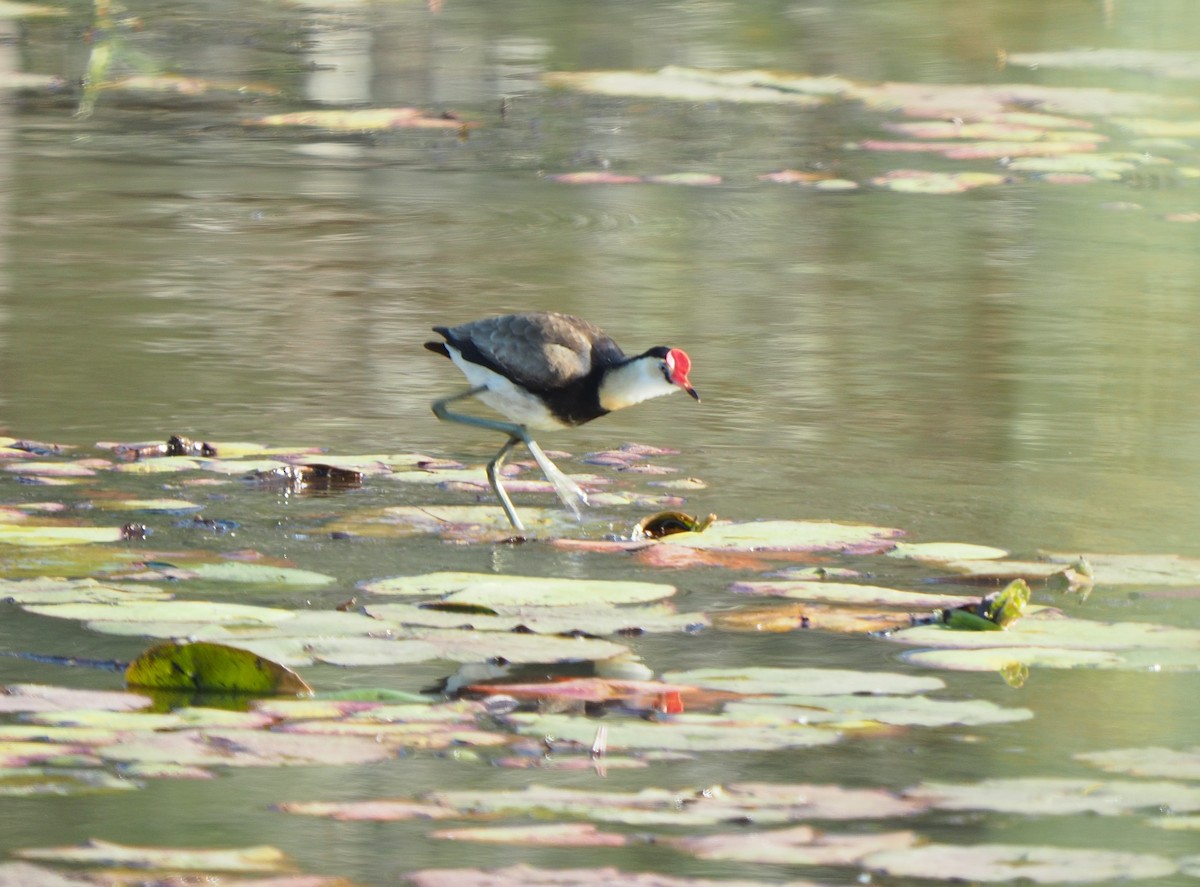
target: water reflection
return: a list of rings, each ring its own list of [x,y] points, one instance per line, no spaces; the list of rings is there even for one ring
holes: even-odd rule
[[[681,64],[761,67],[869,79],[996,81],[1019,76],[997,66],[997,48],[1036,50],[1103,42],[1153,48],[1195,48],[1200,26],[1181,3],[957,4],[924,0],[891,3],[507,4],[450,0],[435,17],[424,4],[256,9],[236,4],[145,4],[141,42],[196,76],[272,81],[283,99],[173,101],[106,93],[86,123],[54,97],[0,105],[0,426],[17,434],[78,442],[187,432],[203,437],[325,444],[341,452],[420,450],[481,460],[495,445],[439,426],[427,405],[459,384],[421,345],[431,325],[519,309],[557,309],[591,317],[632,348],[670,340],[691,352],[704,405],[665,402],[601,420],[567,442],[582,451],[630,439],[675,443],[681,469],[710,483],[689,507],[726,516],[851,517],[906,527],[918,539],[949,538],[1027,548],[1200,551],[1195,508],[1200,412],[1195,226],[1165,222],[1166,213],[1197,209],[1189,185],[1048,187],[1030,183],[948,198],[884,193],[820,194],[757,181],[768,170],[828,167],[860,180],[885,160],[843,150],[879,122],[851,102],[809,112],[705,103],[656,103],[543,91],[540,71]],[[1130,742],[1194,734],[1193,686],[1089,675],[1043,675],[1024,690],[1043,733],[999,732],[979,754],[944,736],[834,752],[819,761],[826,778],[902,783],[920,772],[972,777],[983,766],[1057,768],[1086,723]],[[244,115],[311,104],[449,109],[485,124],[468,135],[430,131],[336,136],[249,132],[237,124]],[[657,666],[694,656],[895,668],[894,650],[835,639],[757,638],[692,646],[650,640],[638,648]],[[420,559],[516,572],[524,566],[586,573],[592,563],[515,550],[398,549],[353,568],[385,576]],[[33,25],[23,46],[0,38],[0,71],[23,61],[32,70],[78,77],[85,55],[75,25]],[[538,172],[601,169],[719,172],[719,188],[555,186]],[[161,810],[114,802],[78,811],[70,839],[116,821],[153,829]],[[226,784],[180,789],[217,840],[244,836],[226,814]],[[1184,92],[1195,84],[1161,84],[1133,73],[1020,72],[1032,79]],[[813,761],[729,757],[718,776],[811,777]],[[1098,595],[1088,605],[1164,620],[1194,620],[1194,605]],[[255,813],[256,834],[318,849],[331,844],[321,828]],[[381,884],[396,874],[374,840],[339,832],[335,845]],[[307,775],[311,795],[377,793],[379,776]],[[444,771],[406,761],[385,776],[398,793],[436,787]],[[1092,703],[1105,693],[1144,707],[1118,724]],[[240,775],[259,811],[279,797],[276,783]],[[687,592],[724,603],[725,576],[704,575]],[[955,693],[1009,694],[990,677],[955,681]],[[678,782],[714,780],[708,761],[671,771]],[[446,862],[413,828],[414,862]],[[36,843],[38,828],[6,821],[19,843]],[[81,627],[53,638],[83,648],[90,636]],[[359,679],[330,671],[329,684]]]

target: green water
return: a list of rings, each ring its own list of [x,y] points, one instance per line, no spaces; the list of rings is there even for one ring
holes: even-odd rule
[[[851,179],[893,162],[843,151],[845,141],[877,135],[862,109],[680,104],[543,91],[538,71],[686,65],[802,71],[876,81],[993,82],[1007,77],[1185,94],[1196,84],[1130,73],[997,71],[996,52],[1106,46],[1196,51],[1200,27],[1190,3],[939,3],[513,3],[447,0],[437,16],[419,3],[299,9],[205,3],[130,6],[144,26],[131,38],[140,49],[196,77],[274,84],[284,95],[256,103],[104,94],[90,120],[73,119],[73,98],[9,98],[0,105],[0,433],[77,444],[168,436],[322,445],[340,453],[413,451],[479,462],[499,444],[484,433],[437,424],[428,403],[462,386],[452,367],[420,348],[431,326],[516,310],[560,310],[592,318],[632,351],[663,342],[688,349],[702,405],[681,397],[656,401],[545,443],[580,453],[632,440],[680,449],[672,464],[708,483],[687,508],[731,518],[813,517],[901,526],[915,539],[978,542],[1019,550],[1200,553],[1200,318],[1197,226],[1164,221],[1165,214],[1200,210],[1195,183],[1015,185],[958,195],[826,194],[757,181],[767,171],[834,164]],[[338,824],[270,813],[267,805],[288,798],[339,799],[407,794],[452,783],[522,787],[532,776],[415,756],[385,768],[237,772],[203,784],[167,780],[119,797],[8,800],[0,808],[0,851],[96,838],[143,844],[278,844],[307,869],[383,885],[417,866],[598,863],[736,878],[749,870],[632,850],[602,855],[447,845],[423,840],[427,825]],[[920,731],[889,739],[790,754],[706,756],[644,775],[613,773],[601,788],[702,784],[752,778],[904,787],[922,778],[1094,774],[1069,759],[1075,750],[1196,743],[1195,676],[1038,671],[1020,691],[989,675],[946,675],[951,692],[1034,709],[1033,721],[972,731]],[[243,522],[241,543],[340,577],[318,603],[333,605],[358,579],[438,568],[568,575],[582,562],[559,552],[421,543],[348,547],[296,543],[318,512],[394,503],[412,492],[370,485],[358,493],[303,504],[273,491],[237,490],[228,506]],[[891,645],[809,634],[766,637],[712,634],[707,639],[646,637],[633,645],[654,671],[716,662],[903,669]],[[304,101],[445,108],[483,124],[465,140],[437,130],[323,139],[244,130],[241,117],[301,106]],[[1180,855],[1194,850],[1185,836],[1078,816],[1033,821],[985,816],[935,831],[934,838],[1108,847]],[[73,4],[66,19],[26,23],[6,50],[8,69],[81,77],[90,10]],[[128,659],[141,645],[7,609],[0,612],[0,647]],[[719,187],[554,185],[540,174],[604,168],[649,173],[688,171],[720,174]],[[1090,600],[1088,616],[1198,625],[1197,597],[1147,601],[1116,591]],[[426,667],[305,672],[314,685],[422,688],[444,674]],[[0,659],[0,679],[115,687],[115,676]],[[730,573],[699,570],[676,575],[689,607],[728,606]],[[785,873],[759,865],[751,876],[853,883],[854,871]],[[644,567],[587,561],[597,574],[646,579]],[[596,786],[596,776],[537,774],[539,783]],[[29,491],[0,479],[0,501],[21,501]],[[196,544],[167,526],[155,543]]]

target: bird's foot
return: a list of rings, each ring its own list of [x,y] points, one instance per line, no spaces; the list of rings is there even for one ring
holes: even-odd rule
[[[527,438],[524,442],[546,478],[552,485],[559,499],[573,514],[578,521],[582,516],[580,505],[589,505],[586,492],[554,464],[535,441]]]

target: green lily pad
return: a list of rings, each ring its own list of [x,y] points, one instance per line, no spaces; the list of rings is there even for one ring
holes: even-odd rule
[[[941,689],[946,685],[940,679],[894,673],[812,668],[747,667],[743,668],[706,668],[663,673],[662,681],[704,687],[746,695],[757,694],[787,695],[802,691],[809,695],[827,695],[834,696],[850,694],[868,695],[912,694]]]
[[[556,823],[529,825],[444,829],[431,831],[427,836],[436,839],[537,847],[618,847],[627,845],[633,840],[629,836],[613,832],[603,832],[591,823]]]
[[[189,848],[167,848],[130,846],[92,839],[83,845],[16,849],[12,855],[23,859],[95,865],[126,867],[140,870],[197,871],[240,873],[284,871],[292,867],[287,858],[279,849],[267,846],[212,850]]]
[[[127,686],[142,688],[200,690],[243,693],[295,695],[311,693],[311,687],[291,669],[238,648],[206,642],[188,643],[165,642],[151,647],[130,663],[125,672]]]
[[[675,593],[674,586],[655,583],[537,577],[455,572],[440,572],[422,575],[398,577],[364,583],[360,587],[372,593],[429,597],[436,597],[455,604],[488,608],[496,607],[578,605],[589,602],[613,604],[639,603],[667,598]]]
[[[898,607],[910,610],[934,610],[960,606],[969,600],[963,596],[899,590],[885,587],[818,580],[758,580],[734,583],[729,590],[737,594],[759,595],[811,601],[835,602],[870,607]]]
[[[708,617],[702,613],[678,613],[668,605],[624,607],[616,607],[605,605],[495,607],[496,615],[468,610],[428,608],[404,604],[369,604],[365,609],[368,614],[400,625],[457,628],[469,627],[481,631],[511,631],[520,627],[539,634],[562,634],[577,631],[599,636],[629,631],[654,632],[692,631],[708,624]]]
[[[1090,779],[1040,778],[995,778],[961,784],[926,782],[904,792],[905,797],[945,810],[982,810],[1018,814],[1028,816],[1080,814],[1121,815],[1142,809],[1167,808],[1180,812],[1200,811],[1200,789],[1171,782],[1106,781]]]
[[[907,193],[932,194],[954,194],[981,187],[1003,185],[1009,180],[1006,176],[997,173],[969,172],[951,173],[901,169],[889,172],[871,179],[871,184],[880,188]],[[957,145],[941,153],[949,154],[968,150]],[[1006,143],[1000,156],[1007,156],[1013,153]],[[975,146],[974,151],[982,150]]]
[[[904,799],[882,789],[859,789],[828,785],[744,782],[727,785],[677,790],[649,787],[633,792],[609,791],[533,785],[521,790],[461,790],[432,792],[421,799],[465,818],[492,818],[496,816],[568,816],[635,826],[702,826],[733,822],[776,824],[812,819],[833,820],[879,819],[914,815],[926,808],[922,803]]]
[[[790,880],[786,882],[721,879],[717,880],[687,876],[673,876],[655,872],[640,872],[620,870],[612,867],[595,867],[575,869],[552,869],[538,868],[522,863],[498,869],[437,868],[406,873],[405,877],[416,887],[610,887],[618,884],[624,887],[822,887],[814,882]],[[57,883],[46,887],[61,887]]]
[[[986,844],[956,845],[926,844],[922,846],[876,853],[861,861],[864,867],[884,875],[900,878],[927,878],[968,882],[1094,883],[1170,877],[1178,870],[1175,862],[1159,856],[1092,849],[1072,849],[1043,846]]]
[[[125,537],[121,527],[60,526],[43,526],[21,523],[13,524],[0,524],[0,544],[23,546],[63,546],[120,541]]]
[[[96,500],[96,505],[106,510],[163,512],[168,513],[181,513],[200,510],[201,506],[197,505],[186,500],[166,498],[156,499],[104,499]]]
[[[26,611],[40,615],[85,621],[92,623],[104,622],[141,623],[182,622],[203,625],[225,623],[272,624],[295,617],[293,611],[258,606],[219,602],[163,600],[142,601],[138,600],[102,604],[90,603],[23,605]]]
[[[691,548],[739,551],[758,550],[793,551],[834,551],[859,554],[877,553],[891,548],[894,539],[904,534],[900,529],[821,521],[794,521],[778,520],[747,523],[715,523],[702,532],[673,534],[662,539],[658,544],[667,546],[678,545]]]
[[[926,651],[905,655],[906,661],[928,664],[958,663],[960,668],[968,667],[967,663],[1022,662],[1033,664],[1147,669],[1200,670],[1200,631],[1150,623],[1105,623],[1067,617],[1056,611],[1048,609],[1030,614],[1002,632],[968,632],[951,630],[943,626],[922,626],[900,630],[889,635],[889,639],[902,643],[957,651],[954,656],[932,655]],[[969,654],[967,650],[989,650],[983,654]]]
[[[887,552],[887,556],[902,559],[912,560],[922,563],[938,564],[946,561],[965,560],[993,560],[1006,557],[1009,553],[1003,549],[988,546],[966,543],[939,542],[931,543],[908,543],[900,542]]]
[[[911,831],[882,832],[873,834],[837,834],[824,832],[805,825],[785,829],[731,832],[678,838],[659,838],[660,842],[701,859],[743,862],[755,864],[848,866],[859,865],[865,857],[911,847],[920,839]]]
[[[394,757],[397,749],[385,739],[360,736],[307,735],[261,730],[215,729],[170,731],[168,732],[137,732],[123,742],[97,749],[99,756],[109,761],[144,765],[167,764],[206,767],[218,766],[241,767],[321,766],[341,766],[379,761]]]
[[[1025,579],[1029,581],[1046,578],[1061,571],[1083,557],[1091,566],[1095,585],[1178,586],[1200,585],[1200,558],[1191,558],[1173,554],[1149,555],[1130,554],[1129,555],[1048,553],[1042,561],[970,561],[956,560],[944,562],[943,566],[952,572],[978,579],[997,580]]]
[[[1200,746],[1181,751],[1158,747],[1110,750],[1076,754],[1074,758],[1106,771],[1144,777],[1167,777],[1177,779],[1200,779]]]
[[[335,577],[314,571],[257,563],[230,561],[215,563],[190,563],[185,559],[181,559],[177,564],[194,573],[197,578],[205,580],[254,584],[304,586],[308,587],[326,585],[336,581]]]
[[[836,731],[793,723],[756,724],[718,715],[684,714],[657,722],[609,719],[604,722],[608,749],[657,749],[689,751],[771,750],[808,747],[837,743],[840,737]],[[520,734],[566,740],[590,746],[596,736],[596,723],[567,715],[517,712],[507,717]]]
[[[330,522],[323,527],[328,533],[375,538],[402,538],[425,534],[455,535],[498,540],[512,537],[513,531],[499,505],[439,505],[393,506],[368,510],[349,515]],[[564,519],[557,509],[524,507],[520,508],[522,520],[531,531],[563,526]]]
[[[71,796],[85,794],[132,791],[142,787],[132,779],[116,776],[99,769],[43,767],[0,768],[0,797]],[[41,885],[55,882],[39,880],[5,881],[4,866],[0,864],[0,885],[9,884],[15,885],[23,883]]]
[[[0,712],[9,713],[64,711],[83,709],[118,711],[133,711],[148,707],[152,702],[147,696],[132,693],[76,689],[34,684],[16,684],[3,687],[0,693]]]
[[[834,722],[869,721],[900,726],[917,726],[934,727],[955,725],[976,726],[988,724],[1017,722],[1032,719],[1034,712],[1027,708],[1007,708],[983,699],[951,700],[912,696],[822,695],[818,696],[785,695],[725,704],[723,712],[739,719],[775,718],[814,722],[829,721]]]
[[[803,107],[812,107],[823,103],[826,95],[840,93],[842,81],[835,78],[806,78],[798,75],[785,80],[779,75],[764,71],[713,71],[670,66],[655,72],[609,71],[575,72],[555,72],[543,74],[543,80],[552,86],[605,95],[632,96],[690,102],[709,102],[718,101],[763,104],[785,104]]]
[[[1133,668],[1126,659],[1116,653],[1104,651],[1061,649],[1049,647],[997,647],[976,649],[936,649],[905,652],[901,658],[906,662],[927,667],[958,671],[998,672],[1014,666],[1061,668]]]
[[[41,577],[36,579],[18,580],[0,579],[0,599],[22,604],[96,603],[103,604],[134,600],[168,600],[174,597],[171,593],[148,585],[99,582],[93,579],[57,579]]]

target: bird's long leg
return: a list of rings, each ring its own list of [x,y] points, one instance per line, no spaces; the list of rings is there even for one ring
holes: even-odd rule
[[[519,533],[526,533],[525,527],[518,516],[510,499],[500,480],[502,464],[514,445],[522,441],[517,436],[511,436],[488,465],[486,471],[489,483],[500,502],[513,528]]]
[[[488,479],[513,527],[522,533],[524,529],[507,494],[500,481],[500,466],[517,441],[524,443],[543,473],[550,482],[559,498],[572,512],[576,518],[580,517],[579,504],[587,504],[586,493],[557,467],[541,449],[525,427],[518,424],[453,412],[447,409],[448,404],[476,395],[486,390],[486,386],[479,386],[456,395],[436,401],[432,404],[432,410],[439,419],[501,432],[508,435],[509,439],[488,466]]]
[[[448,404],[476,395],[486,390],[486,386],[478,386],[452,396],[435,401],[432,405],[432,410],[438,419],[501,432],[508,435],[508,439],[487,467],[487,475],[489,483],[500,502],[510,523],[517,532],[524,533],[525,527],[517,515],[514,507],[500,480],[500,470],[504,460],[517,442],[525,442],[529,435],[522,425],[453,412],[446,408]]]
[[[580,518],[581,514],[579,506],[588,504],[586,493],[554,464],[535,441],[527,433],[521,438],[543,473],[553,486],[557,495],[566,507],[571,510],[576,519]]]

